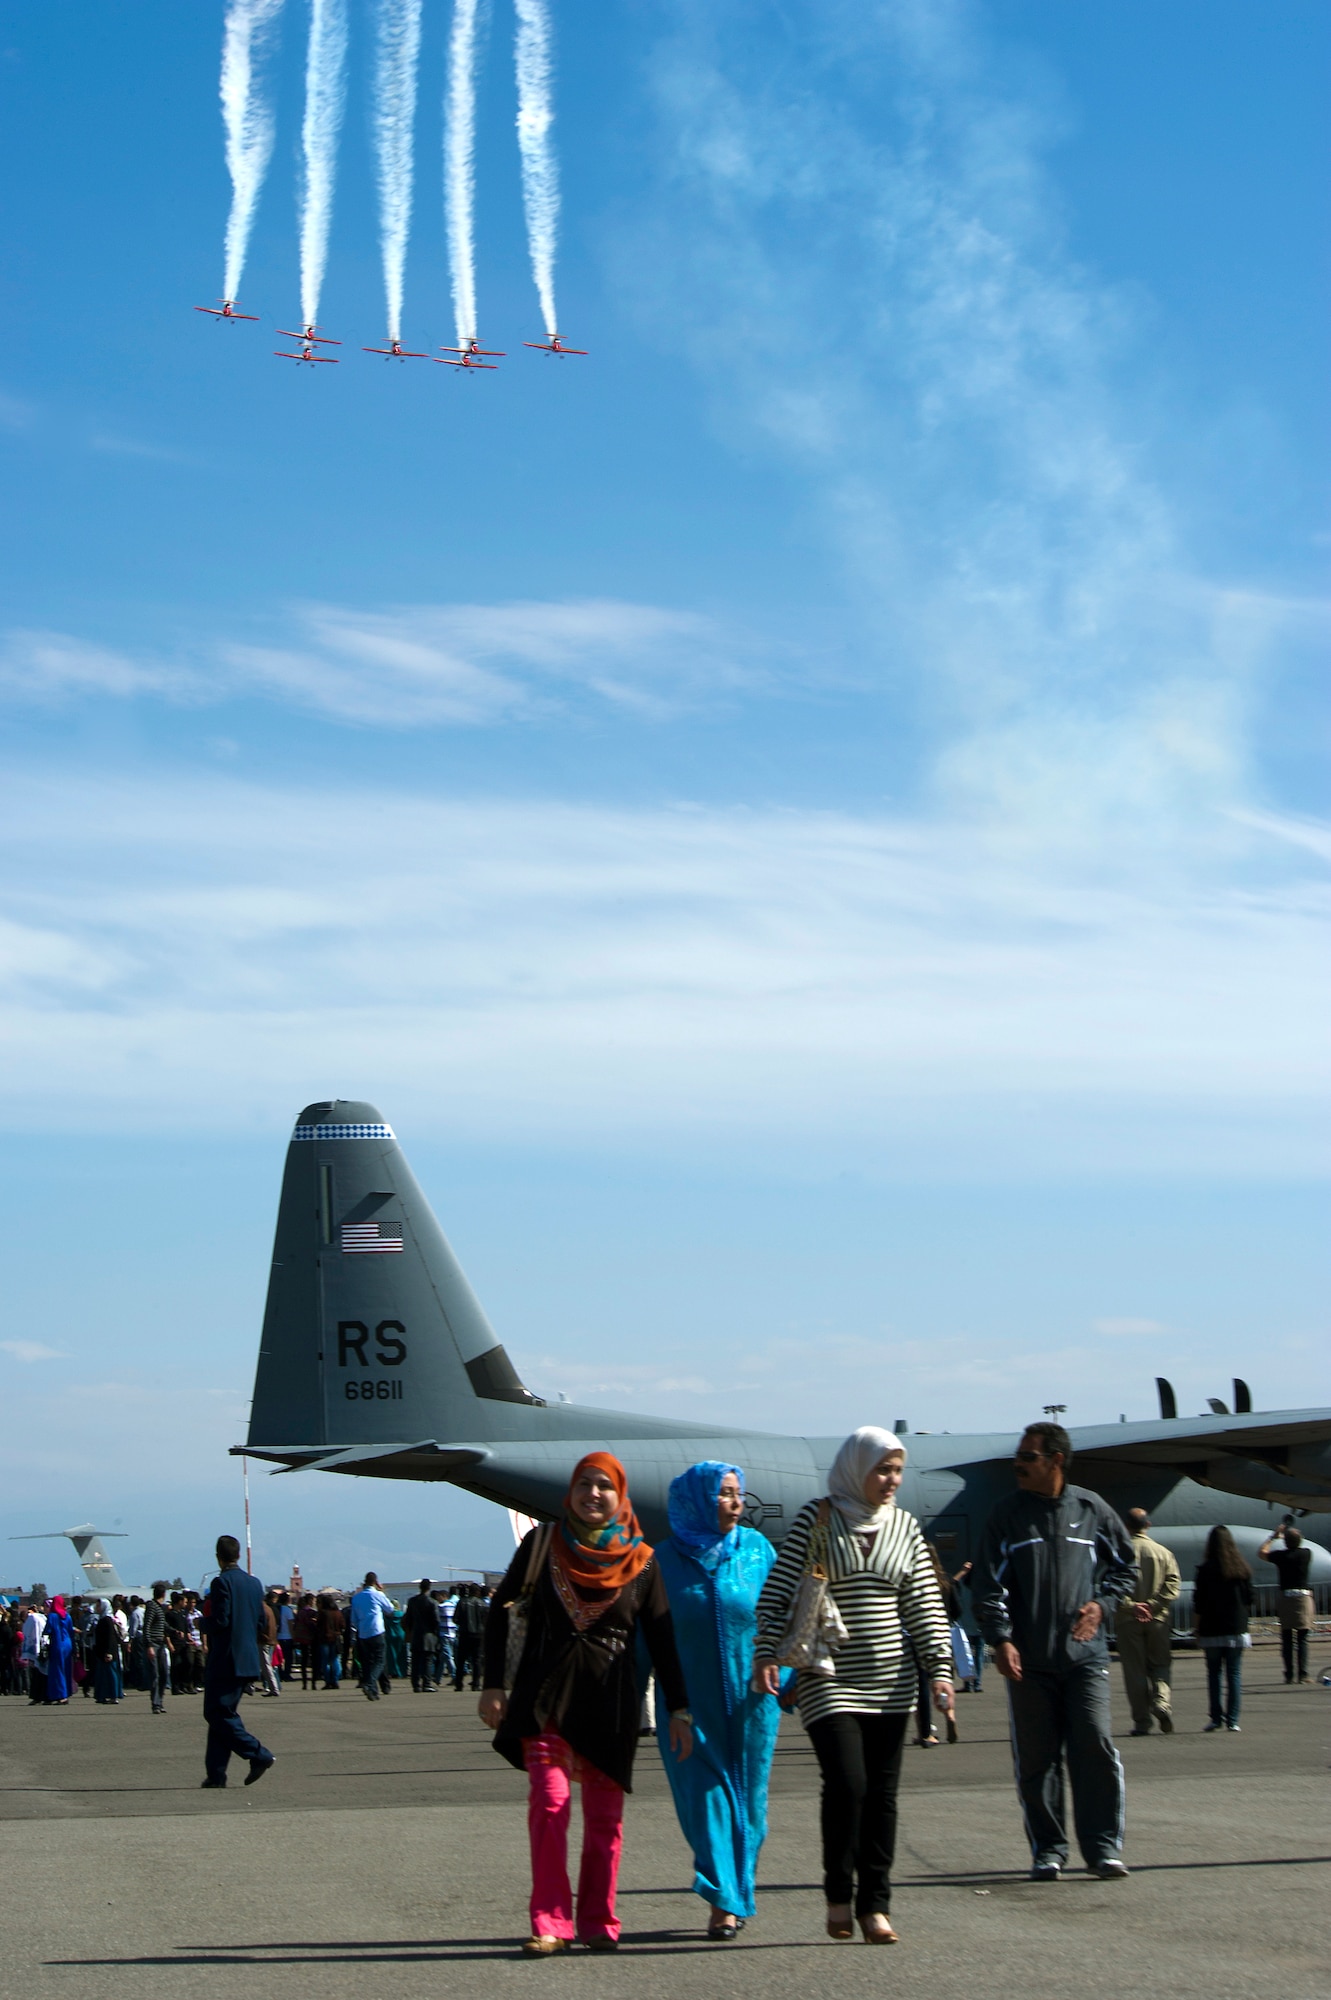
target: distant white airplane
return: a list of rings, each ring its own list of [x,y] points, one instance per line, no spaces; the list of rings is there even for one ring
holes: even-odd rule
[[[72,1544],[92,1594],[109,1597],[118,1594],[148,1596],[151,1591],[141,1586],[129,1586],[124,1583],[102,1543],[109,1538],[126,1538],[123,1532],[97,1530],[90,1523],[85,1525],[39,1535],[11,1537],[10,1540],[68,1539]]]

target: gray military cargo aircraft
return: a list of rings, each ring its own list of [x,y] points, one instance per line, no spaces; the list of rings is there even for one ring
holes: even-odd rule
[[[612,1450],[628,1469],[635,1505],[649,1538],[666,1533],[666,1493],[672,1477],[701,1457],[733,1461],[745,1469],[749,1520],[777,1542],[803,1502],[820,1491],[839,1439],[795,1437],[547,1402],[523,1384],[470,1287],[388,1124],[369,1103],[336,1100],[309,1105],[300,1115],[288,1149],[247,1444],[232,1449],[289,1471],[315,1470],[398,1480],[445,1481],[534,1517],[558,1513],[572,1464],[588,1449]],[[1217,1401],[1209,1418],[1178,1418],[1170,1385],[1161,1382],[1162,1419],[1074,1430],[1075,1476],[1121,1511],[1141,1504],[1189,1576],[1213,1523],[1230,1525],[1251,1554],[1286,1512],[1331,1517],[1331,1409],[1252,1413],[1245,1385],[1236,1382],[1234,1415]],[[1011,1489],[1012,1432],[989,1435],[914,1434],[900,1502],[923,1522],[952,1567],[969,1556],[993,1501]],[[1304,1519],[1317,1581],[1331,1580],[1331,1519]]]

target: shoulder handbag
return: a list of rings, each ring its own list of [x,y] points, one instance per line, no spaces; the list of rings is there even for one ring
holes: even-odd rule
[[[793,1597],[776,1656],[777,1664],[825,1678],[836,1677],[834,1654],[850,1635],[828,1587],[829,1521],[830,1503],[826,1498],[820,1500],[806,1551],[805,1568]]]
[[[516,1598],[506,1604],[508,1623],[503,1685],[508,1691],[513,1687],[527,1641],[531,1601],[537,1580],[548,1554],[553,1533],[553,1525],[548,1524],[535,1530],[522,1589]]]

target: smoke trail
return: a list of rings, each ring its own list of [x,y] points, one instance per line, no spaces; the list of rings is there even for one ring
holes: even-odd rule
[[[456,0],[450,41],[444,148],[446,218],[457,342],[460,348],[477,335],[474,248],[474,195],[475,81],[479,0]]]
[[[556,162],[549,135],[554,116],[551,100],[552,70],[550,20],[545,0],[515,0],[517,19],[515,58],[518,94],[517,128],[522,167],[524,202],[532,267],[547,333],[552,336],[557,329],[554,299],[554,264],[559,198]]]
[[[237,296],[258,198],[272,153],[274,134],[273,110],[259,88],[259,74],[284,0],[230,0],[225,21],[220,90],[226,136],[226,160],[234,191],[226,230],[224,296],[232,300]]]
[[[379,0],[374,126],[378,168],[382,248],[389,340],[400,340],[404,269],[413,193],[413,134],[421,28],[422,0]]]
[[[306,325],[316,322],[326,264],[338,146],[345,101],[345,70],[348,35],[346,0],[312,0],[306,67],[306,96],[302,135],[304,162],[300,239],[302,318]]]

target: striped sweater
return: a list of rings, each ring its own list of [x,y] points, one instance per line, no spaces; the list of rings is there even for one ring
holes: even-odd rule
[[[918,1662],[933,1681],[951,1681],[950,1633],[933,1566],[917,1521],[908,1512],[893,1508],[867,1554],[834,1504],[828,1517],[828,1586],[851,1636],[837,1654],[834,1679],[801,1672],[798,1678],[800,1714],[806,1726],[833,1712],[902,1712],[914,1709],[918,1692]],[[819,1503],[814,1500],[801,1509],[786,1535],[758,1602],[756,1659],[775,1657],[802,1574]]]

